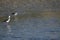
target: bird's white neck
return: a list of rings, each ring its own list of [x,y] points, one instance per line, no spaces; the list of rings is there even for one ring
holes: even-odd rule
[[[8,16],[9,20],[11,16]]]
[[[12,16],[8,16],[8,20],[6,21],[7,23],[10,22],[10,17]]]

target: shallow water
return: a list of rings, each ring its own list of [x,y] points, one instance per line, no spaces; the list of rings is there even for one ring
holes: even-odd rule
[[[60,40],[60,0],[0,0],[0,21],[2,21],[6,18],[3,17],[10,15],[12,14],[10,13],[17,12],[20,17],[16,18],[18,19],[14,21],[15,20],[11,20],[13,21],[8,24],[4,22],[5,23],[0,22],[0,40]]]
[[[32,17],[28,16],[30,17],[19,19],[18,19],[14,21],[9,24],[4,23],[0,23],[0,40],[60,40],[60,24],[59,26],[60,22],[60,19],[55,17],[50,17],[52,18],[46,19],[44,16],[43,18],[39,17]],[[10,26],[10,29],[7,28],[7,26]]]

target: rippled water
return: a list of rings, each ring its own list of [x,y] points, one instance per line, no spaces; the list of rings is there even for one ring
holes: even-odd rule
[[[14,21],[13,19],[12,22],[11,22],[8,24],[4,22],[0,22],[0,40],[60,40],[60,11],[59,13],[60,9],[60,0],[0,0],[0,21],[2,21],[6,18],[2,17],[2,20],[1,17],[2,15],[5,16],[11,15],[12,12],[17,12],[20,16],[20,18],[16,18],[18,19]],[[44,17],[43,13],[47,13]],[[39,14],[42,13],[42,15]],[[47,12],[48,11],[49,11],[51,12]],[[49,15],[48,13],[50,13]],[[40,17],[41,16],[43,17]]]
[[[27,18],[17,19],[17,20],[10,23],[9,24],[5,23],[0,23],[0,40],[60,40],[60,26],[59,23],[60,25],[60,20],[57,18],[53,17],[48,19],[44,18],[40,18],[39,16],[39,18],[35,17],[29,17]],[[7,29],[7,27],[8,27],[8,28]]]

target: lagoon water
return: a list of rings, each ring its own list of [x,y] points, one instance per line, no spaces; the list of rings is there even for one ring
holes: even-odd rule
[[[2,21],[3,18],[6,16],[11,15],[12,12],[17,12],[20,17],[16,17],[16,18],[15,22],[12,18],[12,22],[8,23],[10,24],[5,23],[5,22],[0,22],[0,40],[60,40],[60,0],[0,0],[0,20]],[[1,20],[1,15],[2,17],[2,18]]]
[[[55,17],[52,17],[48,19],[43,17],[44,18],[38,17],[34,17],[28,16],[30,17],[19,19],[15,20],[17,21],[10,22],[10,24],[9,25],[5,23],[0,23],[0,40],[60,40],[60,19]],[[8,29],[7,26],[10,26],[10,29]],[[9,31],[10,30],[10,33]]]

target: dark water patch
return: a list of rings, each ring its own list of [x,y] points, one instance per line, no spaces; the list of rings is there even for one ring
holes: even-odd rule
[[[52,38],[52,39],[49,40],[60,40],[60,38],[55,39]]]
[[[5,38],[3,37],[7,37],[4,35],[0,35],[0,37]]]
[[[56,39],[48,38],[28,38],[28,40],[60,40],[60,39]]]
[[[41,38],[28,38],[28,40],[41,40]]]
[[[23,37],[16,36],[12,36],[12,38],[21,38]]]

